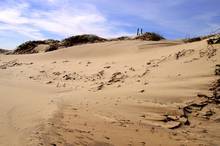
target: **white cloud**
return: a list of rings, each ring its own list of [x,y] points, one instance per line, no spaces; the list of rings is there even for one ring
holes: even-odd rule
[[[25,26],[20,25],[22,26],[17,27],[17,24],[16,26],[7,24],[1,24],[0,28],[0,32],[3,31],[1,32],[7,33],[7,31],[13,31],[17,33],[21,34],[28,37],[32,39],[44,39],[45,37],[41,34],[39,30],[29,27]]]
[[[0,13],[0,21],[5,23],[8,24],[22,24],[27,23],[28,20],[25,18],[21,16],[19,15],[21,15],[19,10],[15,9],[4,9],[6,10],[1,10]]]
[[[110,37],[121,34],[126,34],[125,32],[121,32],[113,33],[114,29],[115,31],[114,25],[112,25],[106,20],[105,16],[98,11],[95,6],[88,4],[84,4],[79,6],[71,5],[68,3],[63,3],[63,5],[60,5],[60,1],[47,0],[54,3],[54,8],[50,9],[32,8],[30,3],[27,3],[27,1],[19,2],[13,2],[13,7],[9,6],[2,9],[0,9],[0,30],[10,30],[33,39],[42,39],[46,38],[45,32],[56,34],[59,36],[64,37],[72,35],[89,33],[94,34],[100,35],[106,37]]]
[[[103,33],[106,31],[108,31],[106,23],[106,20],[102,15],[95,12],[83,12],[75,11],[74,13],[71,11],[62,9],[58,11],[54,10],[49,12],[38,12],[40,11],[33,12],[39,15],[38,17],[28,19],[31,21],[29,23],[33,26],[41,29],[47,31],[56,33],[64,36],[73,34],[90,33]]]
[[[50,2],[55,2],[57,0],[47,0]]]

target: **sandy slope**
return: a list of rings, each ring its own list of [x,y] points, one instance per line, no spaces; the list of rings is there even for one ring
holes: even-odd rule
[[[28,55],[20,55],[0,56],[0,145],[8,146],[39,145],[63,145],[67,146],[76,145],[92,145],[101,146],[115,145],[119,146],[128,145],[201,145],[216,145],[220,144],[219,129],[220,113],[218,104],[210,103],[198,110],[198,107],[192,106],[193,111],[185,117],[183,117],[183,108],[188,105],[199,103],[204,100],[197,96],[198,93],[212,96],[212,91],[209,90],[212,84],[218,77],[214,75],[215,66],[220,63],[219,45],[215,45],[214,48],[207,49],[207,45],[205,41],[188,44],[182,44],[181,42],[163,41],[158,43],[138,41],[116,41],[110,42],[77,46],[55,51],[53,52]],[[179,52],[179,58],[175,57]],[[213,115],[207,114],[211,112]]]

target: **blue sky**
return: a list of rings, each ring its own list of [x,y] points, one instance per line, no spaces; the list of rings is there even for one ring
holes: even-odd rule
[[[55,39],[62,39],[71,35],[84,34],[95,34],[101,36],[110,38],[125,35],[134,35],[137,27],[142,27],[146,31],[159,33],[169,39],[175,39],[196,36],[206,34],[212,32],[220,27],[220,0],[79,0],[1,0],[0,3],[0,48],[12,49],[27,40],[46,39],[50,38]]]

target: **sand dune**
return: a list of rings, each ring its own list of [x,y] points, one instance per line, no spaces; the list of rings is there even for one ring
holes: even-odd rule
[[[219,132],[220,113],[218,100],[214,92],[217,88],[216,82],[219,76],[214,72],[219,69],[220,60],[219,45],[208,46],[206,40],[187,44],[179,41],[160,41],[156,43],[150,41],[130,40],[81,45],[57,50],[52,52],[24,55],[0,55],[0,145],[9,146],[39,145],[52,146],[71,146],[79,145],[102,146],[119,146],[170,145],[219,145],[220,141]]]

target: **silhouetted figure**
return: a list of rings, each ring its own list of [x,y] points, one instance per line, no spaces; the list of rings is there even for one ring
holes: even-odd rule
[[[137,36],[139,36],[139,27],[137,30]]]
[[[143,29],[141,27],[141,36],[143,33]]]

